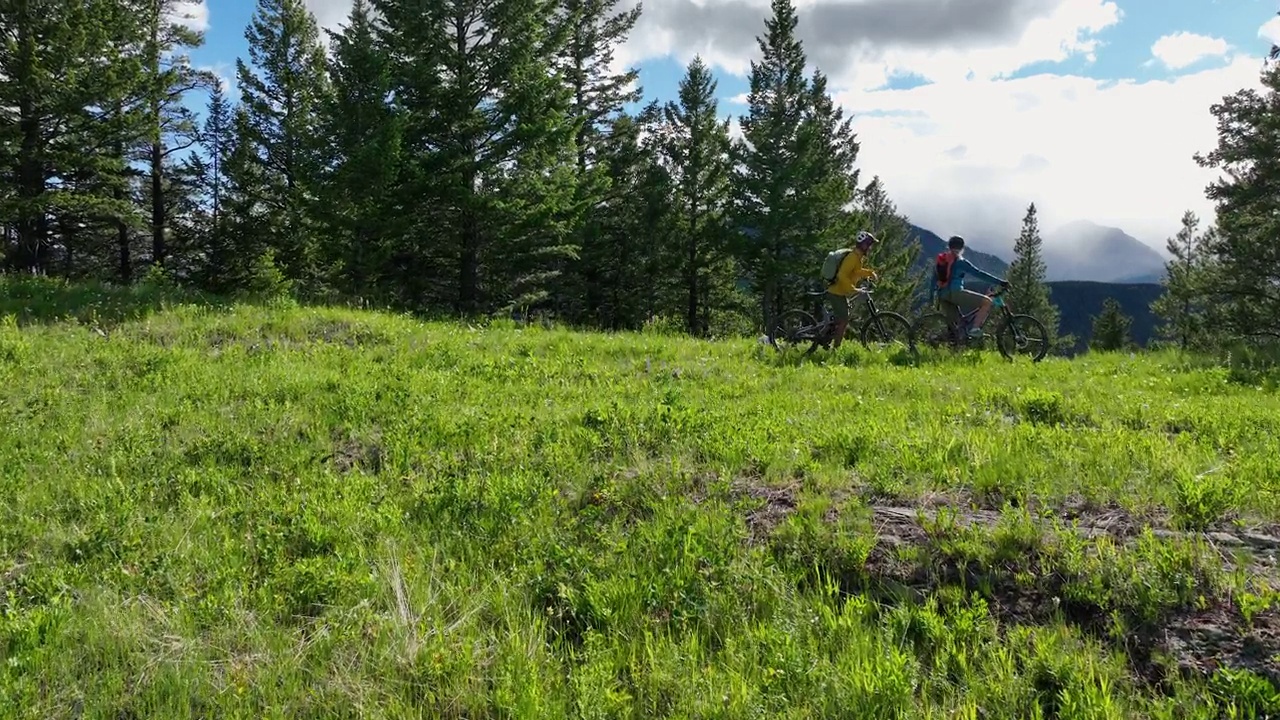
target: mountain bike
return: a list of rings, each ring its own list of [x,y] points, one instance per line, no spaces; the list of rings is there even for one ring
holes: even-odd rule
[[[822,300],[826,294],[825,290],[805,292],[807,297],[814,298],[819,305],[821,320],[815,321],[810,313],[797,309],[790,310],[778,316],[767,336],[770,344],[780,351],[805,342],[812,343],[804,354],[809,355],[819,347],[829,348],[834,339],[835,318]],[[895,312],[879,310],[873,299],[873,285],[868,281],[866,287],[858,289],[857,294],[865,299],[869,315],[860,328],[859,338],[864,347],[870,347],[874,339],[887,344],[894,340],[894,331],[909,344],[911,324],[905,317]]]
[[[1030,349],[1033,362],[1039,362],[1048,352],[1047,333],[1042,323],[1031,315],[1014,313],[1009,307],[1004,297],[1006,287],[987,292],[994,305],[993,312],[997,318],[989,317],[986,324],[998,318],[999,326],[995,334],[998,349],[1006,359],[1013,360],[1013,351]],[[967,313],[961,313],[958,307],[951,305],[948,312],[941,310],[922,314],[912,325],[910,340],[912,352],[917,352],[917,344],[922,342],[932,347],[948,343],[955,349],[960,349],[981,341],[986,337],[970,338],[968,332],[979,309],[975,309]],[[951,320],[951,315],[959,315],[958,321]],[[945,301],[938,301],[939,305],[945,306]]]

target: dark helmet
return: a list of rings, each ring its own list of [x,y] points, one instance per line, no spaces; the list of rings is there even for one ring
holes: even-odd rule
[[[864,251],[877,242],[877,238],[870,232],[863,230],[857,233],[855,245],[864,250]]]
[[[948,248],[952,250],[962,250],[965,246],[965,241],[963,237],[956,235],[949,238],[948,243]]]

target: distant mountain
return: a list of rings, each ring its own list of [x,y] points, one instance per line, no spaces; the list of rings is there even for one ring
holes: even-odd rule
[[[1151,283],[1110,283],[1086,281],[1059,281],[1048,283],[1051,301],[1060,309],[1060,333],[1074,335],[1076,339],[1076,350],[1081,351],[1086,348],[1091,335],[1093,318],[1101,313],[1103,304],[1108,297],[1115,298],[1124,314],[1132,318],[1130,333],[1132,339],[1140,346],[1146,346],[1154,337],[1159,321],[1150,308],[1152,302],[1165,291],[1162,285]]]
[[[1087,221],[1076,221],[1045,237],[1044,254],[1049,281],[1093,281],[1115,283],[1158,283],[1164,275],[1165,259],[1155,250],[1117,228],[1103,226]]]
[[[917,238],[922,248],[921,259],[924,264],[931,265],[934,257],[947,249],[947,243],[945,239],[927,229],[911,224],[908,231]],[[967,242],[965,257],[977,267],[999,277],[1003,277],[1008,272],[1008,263],[994,255],[976,250]]]
[[[1087,223],[1075,223],[1066,228],[1070,252],[1053,257],[1046,241],[1045,252],[1050,278],[1048,284],[1051,300],[1060,310],[1060,333],[1074,335],[1076,339],[1075,352],[1086,350],[1091,335],[1093,318],[1101,312],[1104,299],[1114,297],[1125,314],[1132,318],[1131,337],[1139,346],[1146,346],[1153,338],[1159,321],[1150,309],[1151,303],[1162,294],[1163,260],[1157,253],[1122,231]],[[922,247],[920,263],[927,266],[935,255],[946,248],[945,239],[928,230],[912,224],[910,230]],[[965,254],[976,266],[1001,277],[1008,276],[1008,263],[994,255],[969,249]],[[1055,275],[1071,275],[1077,272],[1115,278],[1109,281],[1064,279],[1054,280]],[[973,282],[974,290],[985,290],[982,283]]]

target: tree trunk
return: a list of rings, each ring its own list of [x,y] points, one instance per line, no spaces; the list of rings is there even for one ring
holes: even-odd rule
[[[763,285],[762,302],[762,315],[763,323],[767,333],[771,328],[771,324],[775,317],[775,310],[777,290],[777,281],[772,277],[767,277]]]
[[[29,85],[22,81],[35,73],[35,38],[32,37],[27,3],[23,1],[17,14],[18,56],[16,80],[21,92],[19,100],[19,124],[21,139],[17,194],[20,202],[16,226],[17,244],[7,264],[13,269],[37,272],[43,268],[42,250],[47,239],[47,221],[45,213],[37,210],[37,202],[45,191],[44,167],[40,157],[42,129],[36,100]]]
[[[464,207],[460,208],[462,220],[461,225],[461,241],[459,261],[459,294],[458,311],[466,315],[477,312],[479,301],[478,295],[479,275],[480,230],[474,209],[475,196],[473,191],[467,194]],[[469,172],[467,180],[470,187],[474,187],[474,181]]]
[[[19,111],[22,140],[20,153],[18,196],[21,202],[17,226],[17,244],[9,265],[15,269],[39,271],[43,268],[42,250],[47,239],[47,220],[43,211],[37,209],[37,203],[45,190],[44,168],[39,156],[41,128],[33,99],[25,92],[20,101]]]
[[[150,92],[150,108],[152,128],[150,155],[151,187],[152,264],[163,268],[166,253],[165,227],[167,223],[163,187],[163,127],[160,79],[161,74],[160,59],[160,37],[163,3],[157,2],[151,18],[151,46],[149,50]]]
[[[163,150],[160,141],[154,141],[151,148],[152,222],[152,260],[155,265],[163,267],[167,251],[165,235],[165,230],[167,222],[163,189]]]
[[[687,252],[687,289],[688,295],[687,304],[687,326],[690,333],[696,336],[702,335],[702,330],[699,326],[699,272],[698,261],[699,219],[701,207],[699,190],[695,185],[692,192],[689,216],[689,234]],[[698,181],[701,169],[694,153],[695,160],[690,164],[695,184]]]
[[[463,139],[462,148],[467,165],[462,175],[464,185],[460,194],[463,199],[458,209],[461,216],[460,229],[458,307],[459,312],[470,315],[478,310],[479,280],[480,228],[475,209],[480,191],[477,187],[477,140],[474,134]],[[458,86],[464,90],[470,90],[472,75],[466,64],[468,45],[467,39],[469,25],[464,9],[461,4],[458,9],[458,15],[454,18],[455,44],[459,65],[456,69]]]
[[[127,284],[132,282],[132,262],[130,249],[128,228],[124,221],[117,221],[116,227],[119,269],[119,274],[122,282]],[[123,193],[117,192],[117,198],[121,197]]]

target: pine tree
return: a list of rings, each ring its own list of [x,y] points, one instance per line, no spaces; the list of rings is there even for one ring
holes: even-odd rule
[[[681,305],[681,291],[679,275],[679,254],[678,221],[673,200],[676,194],[675,179],[664,161],[662,126],[663,122],[663,106],[656,99],[645,106],[637,117],[637,122],[646,135],[640,142],[642,157],[637,199],[641,205],[640,231],[637,236],[644,239],[644,271],[646,279],[643,292],[643,317],[645,321],[661,316],[679,317]]]
[[[496,240],[480,255],[493,285],[486,306],[504,310],[549,305],[563,280],[564,261],[575,257],[580,250],[573,232],[580,225],[584,208],[576,201],[575,140],[576,123],[569,113],[571,97],[563,78],[554,73],[550,60],[562,53],[565,29],[550,22],[559,0],[507,0],[499,17],[506,29],[506,44],[498,55],[501,60],[498,71],[506,75],[494,105],[498,116],[491,119],[491,127],[509,129],[491,149],[481,176],[493,181],[493,202],[499,213],[492,237]]]
[[[1047,267],[1043,257],[1043,243],[1040,233],[1036,206],[1031,202],[1024,216],[1021,232],[1014,245],[1014,257],[1007,274],[1010,285],[1007,291],[1007,299],[1016,312],[1033,316],[1043,324],[1048,336],[1046,340],[1051,348],[1059,344],[1060,311],[1052,302],[1047,282]]]
[[[143,59],[145,63],[141,91],[146,103],[146,123],[145,152],[149,178],[150,227],[152,242],[152,262],[162,266],[170,250],[166,245],[168,222],[166,211],[168,204],[165,195],[168,183],[164,172],[170,165],[169,158],[194,146],[198,140],[198,124],[194,114],[184,101],[189,92],[216,85],[217,80],[211,73],[197,70],[191,66],[189,56],[181,54],[181,50],[203,46],[204,36],[184,23],[189,17],[179,0],[132,0],[144,25]],[[185,185],[192,178],[183,178],[179,183]]]
[[[148,133],[147,82],[145,48],[148,35],[144,15],[131,5],[120,2],[97,3],[95,16],[89,25],[106,28],[106,39],[87,85],[91,86],[93,99],[87,103],[88,114],[96,127],[85,128],[72,146],[85,158],[94,162],[93,168],[82,168],[73,175],[75,184],[103,197],[110,197],[109,205],[114,211],[102,212],[107,205],[97,203],[87,211],[71,211],[71,215],[103,217],[114,231],[118,279],[130,283],[135,277],[135,233],[146,226],[141,209],[145,205],[144,172],[135,166]]]
[[[434,266],[451,268],[453,272],[431,278],[432,300],[447,301],[462,314],[545,302],[558,281],[564,259],[577,253],[571,235],[579,220],[574,202],[574,125],[568,115],[570,97],[563,78],[549,71],[551,59],[561,54],[563,25],[550,22],[557,6],[553,0],[444,0],[423,6],[418,0],[374,0],[373,5],[385,19],[384,40],[396,61],[396,101],[406,114],[405,145],[417,151],[407,164],[406,186],[419,191],[398,210],[429,218],[430,224],[416,226],[412,256],[432,255]]]
[[[211,288],[223,292],[243,290],[254,284],[255,269],[263,257],[279,258],[279,249],[272,245],[273,229],[270,218],[263,217],[268,211],[263,191],[271,179],[260,152],[261,146],[254,140],[249,109],[243,103],[231,111],[221,164],[221,191],[218,210],[219,241],[210,248],[210,264],[205,271],[206,280]]]
[[[446,96],[445,59],[450,47],[451,21],[456,45],[457,11],[444,2],[421,3],[410,0],[368,0],[373,15],[380,20],[374,24],[378,42],[389,61],[392,110],[399,119],[401,149],[396,186],[388,189],[383,200],[399,224],[386,243],[382,283],[390,303],[419,309],[458,306],[460,246],[456,227],[458,196],[466,197],[470,189],[459,186],[452,173],[452,150],[458,141],[450,132],[468,127],[452,123],[444,111],[454,102]],[[456,58],[450,67],[455,83],[463,79]],[[464,14],[461,27],[465,31],[467,18]]]
[[[718,119],[717,84],[704,62],[695,55],[679,85],[677,102],[668,102],[664,109],[663,147],[665,159],[675,185],[673,208],[680,245],[677,251],[679,274],[683,280],[684,316],[687,330],[693,335],[704,335],[709,331],[714,277],[709,271],[714,266],[722,266],[725,258],[726,220],[730,190],[729,123]]]
[[[235,145],[234,114],[221,82],[215,82],[211,90],[198,140],[200,151],[187,159],[182,173],[194,183],[199,215],[204,221],[194,230],[191,273],[200,285],[212,290],[225,289],[233,285],[236,245],[228,230],[228,206],[232,188],[227,169]]]
[[[812,284],[824,253],[847,243],[854,230],[847,208],[857,194],[857,172],[853,166],[859,149],[849,121],[828,95],[825,75],[815,71],[811,81],[804,79],[805,54],[795,34],[796,14],[791,0],[772,0],[772,17],[766,20],[766,37],[756,39],[762,52],[761,62],[751,62],[748,115],[740,119],[744,138],[736,145],[738,165],[736,176],[738,221],[743,237],[737,252],[762,303],[762,319],[766,324],[798,296],[802,288]]]
[[[638,72],[634,67],[617,73],[612,68],[615,50],[625,42],[642,14],[639,4],[628,10],[616,11],[620,0],[561,0],[558,19],[563,28],[565,40],[554,65],[571,89],[570,114],[575,121],[577,161],[580,173],[594,166],[613,120],[622,112],[625,105],[640,100],[643,89],[637,84]]]
[[[1129,331],[1133,320],[1123,313],[1119,303],[1113,297],[1108,297],[1104,302],[1101,313],[1093,318],[1092,334],[1090,341],[1090,349],[1104,351],[1112,351],[1124,349],[1130,345]]]
[[[1212,345],[1212,339],[1208,337],[1211,325],[1208,321],[1203,299],[1208,289],[1205,282],[1208,274],[1203,248],[1207,240],[1212,241],[1212,235],[1203,236],[1198,233],[1200,220],[1194,212],[1188,210],[1183,213],[1180,231],[1167,241],[1166,247],[1172,258],[1165,264],[1164,293],[1152,303],[1152,310],[1163,322],[1159,336],[1177,344],[1180,349],[1205,348]]]
[[[316,21],[302,0],[260,0],[245,33],[253,66],[237,59],[237,74],[245,111],[242,122],[237,123],[237,141],[245,163],[228,166],[228,171],[248,176],[234,178],[239,190],[245,195],[241,210],[249,214],[238,218],[242,230],[257,233],[262,249],[272,249],[287,276],[314,288],[320,276],[317,226],[314,220],[318,181],[321,171],[321,113],[328,95],[328,84]]]
[[[645,116],[621,115],[612,121],[599,160],[609,173],[608,189],[602,206],[593,215],[597,240],[583,248],[582,263],[591,267],[598,282],[598,296],[586,320],[606,328],[638,330],[651,309],[648,298],[654,287],[665,275],[655,269],[665,251],[670,202],[667,186],[654,187],[660,165],[655,151],[641,140],[641,131],[650,128]],[[662,213],[656,217],[650,215],[651,208],[656,208]]]
[[[331,35],[332,58],[329,71],[334,92],[326,107],[324,135],[329,139],[321,215],[333,240],[327,252],[330,262],[342,269],[340,286],[360,297],[373,296],[386,267],[397,217],[389,203],[399,174],[401,129],[399,118],[388,101],[392,86],[391,61],[381,44],[366,0],[355,1],[343,32]]]
[[[204,261],[210,242],[211,220],[204,191],[211,164],[197,153],[178,160],[171,157],[165,159],[164,176],[166,180],[164,193],[165,241],[169,254],[163,266],[152,266],[157,270],[162,270],[165,277],[184,283],[200,283]]]
[[[1217,311],[1214,318],[1220,329],[1237,338],[1280,339],[1280,252],[1280,232],[1280,145],[1274,140],[1280,129],[1280,63],[1276,62],[1277,49],[1273,47],[1273,54],[1260,76],[1264,94],[1250,88],[1236,92],[1210,107],[1218,126],[1218,146],[1211,152],[1194,156],[1200,166],[1224,171],[1207,189],[1206,196],[1215,202],[1217,225],[1214,234],[1202,242],[1202,250],[1216,269],[1212,283],[1205,286],[1204,302]]]
[[[796,181],[811,170],[805,165],[815,154],[802,152],[802,134],[810,101],[809,88],[804,75],[806,56],[796,35],[797,15],[790,0],[772,0],[772,17],[765,19],[765,35],[756,39],[763,57],[751,63],[747,114],[739,119],[743,137],[735,144],[737,161],[736,184],[737,223],[743,234],[738,253],[755,291],[759,294],[764,325],[779,314],[806,279],[811,278],[822,245],[804,231],[812,228],[811,215],[796,196]]]
[[[14,240],[4,260],[6,268],[52,272],[57,250],[62,253],[62,271],[72,272],[79,260],[100,252],[101,243],[91,242],[83,249],[76,247],[81,239],[110,227],[133,228],[139,220],[133,198],[126,146],[138,137],[138,111],[126,102],[141,70],[128,51],[139,39],[137,22],[122,4],[110,0],[13,0],[5,11],[6,40],[0,44],[0,125],[0,175],[13,178],[14,189],[0,196],[0,217],[12,218]]]
[[[799,215],[802,232],[818,250],[813,259],[817,263],[826,252],[847,245],[856,232],[855,217],[848,212],[848,206],[857,199],[859,172],[854,166],[860,146],[851,128],[851,121],[829,95],[825,75],[815,70],[807,89],[804,118],[800,136],[798,161],[801,174],[794,179],[795,197],[800,207]]]
[[[566,43],[554,65],[572,92],[569,113],[575,125],[576,165],[576,205],[584,210],[583,220],[573,232],[580,254],[571,277],[566,279],[564,289],[578,296],[561,304],[580,307],[569,311],[575,315],[597,316],[608,292],[601,269],[610,259],[599,213],[609,201],[611,171],[601,162],[608,152],[609,131],[626,104],[638,101],[643,94],[637,82],[639,72],[633,68],[616,73],[612,67],[615,50],[624,43],[640,17],[641,7],[637,5],[628,10],[617,11],[619,0],[562,0],[557,20],[565,29]]]

